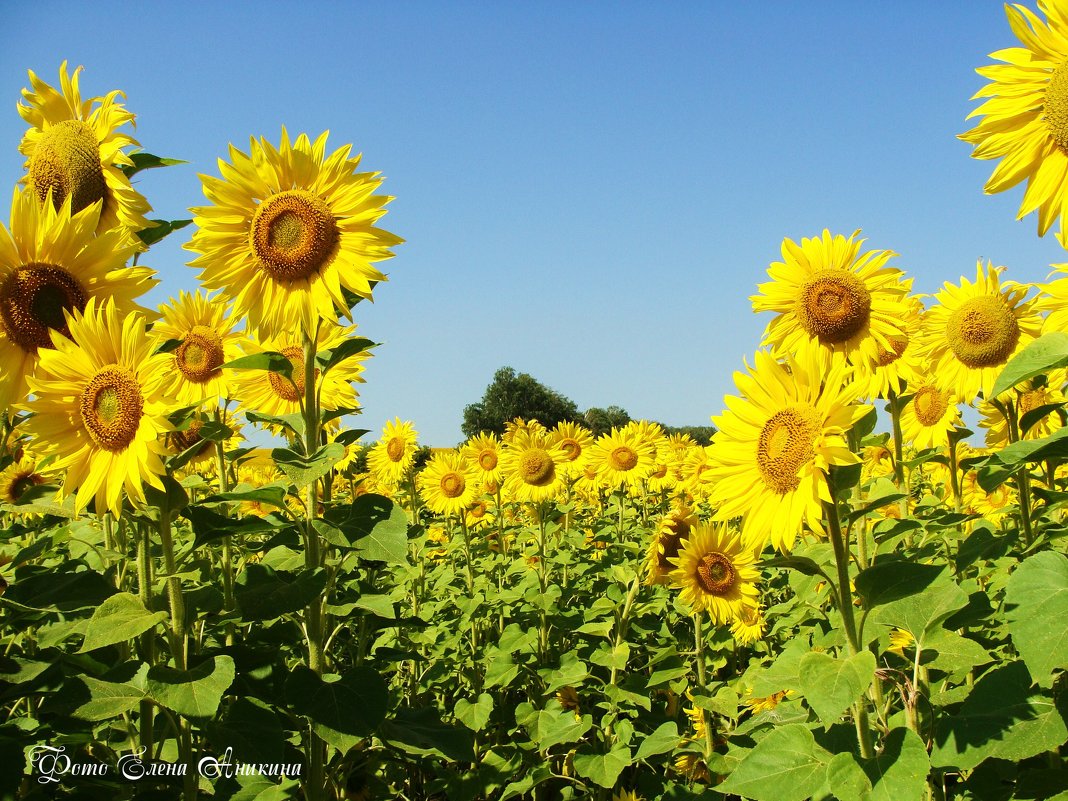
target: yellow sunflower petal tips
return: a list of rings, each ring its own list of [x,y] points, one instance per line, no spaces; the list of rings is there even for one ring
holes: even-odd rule
[[[971,99],[985,101],[967,116],[982,118],[976,126],[958,137],[973,146],[973,158],[988,160],[1001,159],[984,188],[988,195],[1009,189],[1026,180],[1027,186],[1018,214],[1018,219],[1038,210],[1038,233],[1043,236],[1068,207],[1068,16],[1059,2],[1039,2],[1039,9],[1047,16],[1045,21],[1018,3],[1005,6],[1010,26],[1024,46],[999,50],[989,56],[1001,62],[976,69],[978,74],[989,80]]]
[[[61,92],[29,72],[32,89],[23,89],[23,102],[18,105],[18,112],[31,127],[24,136],[19,149],[27,158],[24,182],[42,204],[50,193],[57,210],[69,198],[76,213],[100,201],[103,205],[97,223],[98,232],[120,227],[133,244],[140,245],[131,235],[155,224],[143,216],[152,209],[146,199],[134,189],[123,169],[134,164],[123,148],[138,146],[137,141],[120,129],[133,124],[136,117],[117,100],[125,95],[116,89],[103,97],[82,100],[79,85],[80,66],[69,75],[64,61],[59,70]]]
[[[33,397],[23,408],[32,413],[24,428],[36,438],[36,445],[44,454],[56,456],[53,468],[64,475],[62,493],[75,497],[75,506],[79,511],[95,499],[95,512],[111,511],[116,516],[121,514],[123,491],[134,503],[144,503],[144,483],[161,488],[163,436],[171,427],[166,418],[172,403],[164,394],[169,356],[155,353],[156,342],[145,330],[145,319],[139,314],[120,316],[112,299],[100,304],[90,298],[83,315],[69,316],[69,338],[53,332],[54,349],[42,351],[35,375],[29,379]]]
[[[382,183],[378,174],[357,172],[360,157],[349,158],[350,145],[326,156],[326,132],[313,142],[303,133],[292,143],[284,127],[279,149],[263,138],[251,140],[249,154],[230,146],[230,162],[219,160],[221,179],[202,175],[204,194],[213,205],[193,209],[197,229],[186,248],[201,255],[189,264],[201,270],[200,279],[209,290],[219,290],[239,318],[247,315],[251,330],[264,337],[294,330],[313,331],[317,318],[336,324],[340,316],[348,318],[354,297],[371,299],[374,284],[387,279],[373,264],[392,257],[391,248],[404,240],[375,226],[391,197],[373,194]]]

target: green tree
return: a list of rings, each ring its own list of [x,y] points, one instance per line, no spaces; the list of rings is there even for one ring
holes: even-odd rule
[[[535,419],[547,427],[552,427],[561,422],[581,420],[581,414],[573,401],[542,384],[527,373],[517,373],[512,367],[502,367],[496,372],[481,401],[464,407],[462,430],[467,438],[482,432],[504,433],[505,423],[519,416],[527,420]]]
[[[608,433],[614,427],[619,427],[627,424],[631,419],[626,410],[618,406],[613,405],[606,408],[592,407],[585,412],[582,422],[587,426],[595,437]]]

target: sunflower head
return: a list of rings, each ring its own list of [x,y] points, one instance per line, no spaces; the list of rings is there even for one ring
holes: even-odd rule
[[[728,624],[740,615],[744,606],[756,606],[758,594],[756,587],[759,575],[755,567],[756,555],[753,546],[745,543],[737,533],[731,532],[724,524],[699,524],[684,542],[678,556],[672,560],[676,568],[670,575],[671,580],[681,591],[681,599],[697,614],[707,611],[714,623],[721,625]]]

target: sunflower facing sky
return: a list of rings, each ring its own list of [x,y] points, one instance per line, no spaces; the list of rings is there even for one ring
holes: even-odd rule
[[[33,397],[23,408],[33,414],[24,425],[44,455],[57,457],[51,468],[63,475],[62,494],[74,496],[78,511],[94,499],[97,514],[110,511],[117,516],[121,513],[123,489],[132,501],[144,504],[144,483],[162,489],[164,435],[172,427],[166,418],[172,403],[164,394],[168,362],[167,354],[155,353],[156,341],[146,332],[145,320],[140,314],[119,315],[113,299],[100,304],[90,298],[84,313],[71,316],[69,323],[70,339],[54,334],[55,349],[42,351],[35,375],[29,379]]]
[[[1041,236],[1068,210],[1068,7],[1057,0],[1038,0],[1038,8],[1047,19],[1042,19],[1020,4],[1006,4],[1005,8],[1010,26],[1023,46],[1003,49],[989,55],[1001,63],[978,68],[977,72],[990,81],[971,98],[985,101],[967,116],[982,118],[976,126],[958,137],[973,146],[972,156],[978,159],[1000,160],[985,186],[986,194],[993,194],[1009,189],[1026,180],[1027,184],[1017,217],[1021,219],[1033,211],[1038,211],[1038,231]]]
[[[27,390],[26,377],[32,373],[41,352],[53,348],[51,333],[69,334],[67,312],[81,312],[90,300],[113,298],[120,316],[134,310],[154,318],[150,311],[136,304],[134,300],[156,284],[153,271],[145,267],[124,267],[127,260],[138,248],[122,231],[114,230],[95,235],[101,205],[97,202],[72,216],[69,198],[57,210],[51,203],[39,204],[31,191],[15,191],[12,201],[10,231],[0,223],[0,412],[23,399]]]
[[[221,178],[201,175],[204,194],[213,205],[194,208],[196,231],[186,248],[201,255],[189,264],[201,270],[200,279],[208,290],[219,290],[239,318],[247,315],[250,329],[262,337],[290,332],[313,331],[317,318],[335,324],[340,317],[349,318],[353,297],[371,299],[374,284],[387,279],[373,264],[392,257],[391,248],[404,240],[375,226],[391,197],[374,194],[382,182],[378,174],[357,172],[361,156],[350,158],[350,144],[326,155],[326,132],[313,142],[303,133],[292,142],[284,127],[278,149],[265,138],[251,139],[249,154],[230,146],[230,162],[219,160]]]
[[[79,84],[80,66],[69,75],[65,60],[59,68],[60,92],[29,71],[32,89],[22,89],[26,104],[18,103],[19,114],[30,125],[18,149],[27,157],[25,184],[42,204],[51,192],[51,201],[57,209],[69,198],[75,214],[99,201],[103,207],[96,224],[99,232],[122,227],[126,237],[136,244],[137,240],[128,235],[155,225],[143,216],[152,209],[146,199],[133,188],[123,168],[134,164],[123,148],[138,146],[138,142],[120,129],[133,124],[136,117],[117,100],[125,95],[117,90],[103,96],[82,100]]]
[[[678,556],[672,560],[677,567],[669,574],[673,583],[681,589],[680,596],[695,615],[706,611],[716,625],[728,624],[740,616],[745,606],[758,607],[759,593],[756,586],[760,576],[755,566],[757,554],[753,547],[744,543],[738,534],[729,530],[725,524],[698,524],[682,543]]]
[[[777,313],[765,330],[763,344],[770,346],[776,355],[797,354],[803,349],[814,349],[846,357],[853,363],[865,367],[878,364],[881,351],[893,351],[896,341],[906,334],[901,323],[906,311],[902,304],[909,287],[900,270],[887,265],[896,254],[887,250],[861,252],[862,240],[858,230],[848,237],[832,234],[826,228],[820,237],[802,238],[800,245],[786,237],[781,246],[783,261],[770,264],[768,273],[772,280],[758,286],[761,294],[751,297],[754,312],[769,311]]]
[[[727,411],[712,420],[717,430],[709,450],[709,465],[705,471],[713,481],[708,502],[717,510],[716,519],[727,520],[744,515],[743,532],[746,539],[760,543],[770,540],[778,551],[789,551],[804,523],[817,532],[822,532],[822,502],[831,500],[825,479],[830,466],[854,464],[859,461],[846,442],[846,433],[872,407],[855,403],[857,384],[847,381],[849,375],[843,364],[821,370],[819,355],[809,350],[807,357],[779,362],[767,351],[758,351],[747,375],[737,371],[734,377],[742,397],[726,396]]]
[[[1032,287],[1011,281],[1001,282],[1000,275],[1004,268],[987,263],[985,270],[981,259],[977,263],[975,283],[961,276],[959,287],[948,282],[934,297],[936,302],[924,315],[920,335],[919,354],[931,364],[930,372],[940,387],[953,393],[962,403],[972,403],[981,391],[988,399],[998,376],[1009,359],[1041,333],[1042,321],[1037,312],[1035,299],[1026,299]]]

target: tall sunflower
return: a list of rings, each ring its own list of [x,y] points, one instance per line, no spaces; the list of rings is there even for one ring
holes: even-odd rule
[[[941,388],[951,391],[962,403],[971,403],[981,391],[988,398],[998,376],[1006,363],[1041,332],[1042,322],[1037,313],[1034,299],[1026,299],[1031,287],[1011,281],[1001,282],[1000,277],[1003,267],[995,267],[988,262],[985,271],[981,259],[977,264],[975,283],[961,276],[960,287],[945,281],[944,288],[935,295],[936,304],[924,314],[920,336],[919,354],[931,364],[930,372]]]
[[[826,228],[820,237],[802,238],[800,245],[786,237],[781,246],[783,261],[770,264],[768,273],[772,280],[759,286],[760,294],[751,297],[754,312],[770,311],[776,314],[765,330],[763,344],[769,345],[777,356],[800,353],[805,348],[846,357],[853,363],[865,368],[879,363],[880,349],[892,351],[896,340],[902,337],[903,299],[909,290],[901,271],[887,264],[896,253],[886,250],[860,252],[865,240],[858,240],[859,230],[849,236],[833,235]]]
[[[669,577],[680,590],[681,599],[697,614],[707,611],[713,622],[719,625],[728,624],[739,617],[746,606],[759,606],[757,584],[760,577],[755,565],[757,552],[736,533],[730,531],[725,524],[699,524],[691,532],[674,561],[676,568]]]
[[[1059,0],[1038,0],[1038,8],[1046,17],[1045,22],[1021,4],[1005,5],[1010,26],[1023,46],[1006,48],[992,53],[990,57],[1002,63],[989,65],[975,70],[990,81],[971,98],[985,101],[967,116],[982,118],[976,126],[958,137],[973,146],[972,157],[986,160],[1001,159],[984,187],[988,195],[1012,188],[1026,179],[1027,185],[1018,213],[1018,220],[1037,209],[1039,234],[1044,235],[1058,218],[1062,218],[1068,204],[1068,8]]]
[[[432,511],[447,517],[463,514],[478,497],[479,479],[477,472],[460,454],[454,451],[437,452],[432,456],[419,474],[418,482],[420,494],[427,507]]]
[[[117,99],[126,97],[120,90],[112,91],[105,96],[82,99],[79,86],[80,66],[68,75],[66,60],[59,68],[60,92],[29,71],[32,90],[23,88],[22,95],[28,105],[19,103],[17,111],[30,126],[18,148],[26,158],[27,175],[22,179],[40,203],[44,203],[51,192],[51,201],[58,210],[68,198],[75,213],[101,201],[102,209],[95,227],[100,232],[121,227],[132,244],[139,244],[129,235],[155,225],[143,216],[152,209],[146,199],[133,188],[123,169],[134,164],[123,148],[138,146],[138,142],[121,129],[128,124],[133,126],[135,117]]]
[[[172,351],[173,368],[170,392],[181,406],[197,404],[205,400],[228,398],[227,374],[222,365],[240,356],[241,334],[234,331],[223,303],[208,299],[199,288],[194,295],[181,290],[179,297],[160,307],[162,318],[153,328],[162,341],[177,340],[178,344]]]
[[[374,284],[387,279],[373,264],[393,256],[390,248],[404,240],[375,226],[391,197],[373,194],[382,183],[378,173],[357,172],[361,156],[350,158],[350,144],[326,156],[326,132],[313,142],[303,133],[292,143],[283,127],[280,145],[277,149],[264,138],[251,140],[249,155],[231,146],[230,163],[219,160],[222,179],[201,175],[204,194],[213,205],[193,209],[197,229],[186,248],[200,255],[190,265],[201,270],[200,279],[209,290],[219,290],[238,317],[248,316],[250,328],[262,337],[290,332],[313,331],[317,317],[335,324],[341,316],[349,319],[353,296],[370,299]]]
[[[240,408],[277,416],[298,413],[305,395],[305,377],[304,348],[296,331],[269,338],[259,343],[246,339],[240,343],[241,350],[250,355],[263,352],[277,352],[287,357],[292,365],[291,378],[276,373],[258,370],[234,370],[232,395],[240,400]],[[363,362],[371,355],[365,351],[341,362],[333,367],[323,376],[319,389],[319,405],[321,412],[359,407],[358,394],[352,383],[362,383]],[[332,350],[355,335],[356,326],[323,325],[319,329],[317,339],[317,352]],[[336,419],[330,425],[336,427],[341,424]],[[315,373],[317,380],[320,374],[317,367]]]
[[[29,379],[33,398],[22,407],[33,414],[23,426],[36,438],[36,446],[46,455],[55,455],[54,469],[64,475],[62,493],[74,496],[76,509],[81,510],[94,498],[97,514],[110,510],[116,517],[121,513],[123,488],[134,503],[144,503],[144,483],[162,489],[159,476],[164,473],[162,435],[171,428],[167,418],[171,402],[164,395],[168,355],[155,353],[155,340],[146,333],[145,319],[139,314],[120,316],[112,299],[100,304],[90,298],[83,315],[69,317],[69,338],[53,335],[55,349],[42,351],[35,375]]]
[[[712,420],[717,430],[709,450],[709,465],[706,471],[714,482],[708,499],[722,521],[744,515],[743,532],[747,539],[762,543],[769,539],[779,551],[790,550],[804,522],[814,531],[822,532],[822,501],[831,499],[825,480],[830,466],[854,464],[859,461],[847,446],[845,434],[871,407],[854,403],[857,384],[847,381],[848,373],[842,364],[822,371],[819,356],[809,351],[807,358],[788,358],[784,365],[766,351],[758,351],[748,374],[735,373],[735,381],[743,396],[725,398],[728,410]]]
[[[57,210],[51,203],[40,205],[29,191],[16,191],[12,199],[10,231],[0,223],[0,412],[24,398],[27,391],[26,376],[32,374],[40,353],[53,347],[51,332],[69,335],[67,312],[81,312],[91,299],[114,298],[119,316],[135,310],[154,318],[150,311],[136,304],[134,300],[156,284],[153,271],[144,267],[123,267],[138,247],[117,229],[95,236],[100,210],[99,201],[72,216],[69,198]]]
[[[367,462],[369,471],[377,481],[393,486],[399,485],[413,465],[418,435],[410,421],[401,421],[399,417],[391,421],[387,421],[383,429],[382,438],[368,451]]]
[[[460,453],[479,472],[480,488],[487,482],[492,482],[498,486],[503,479],[503,471],[500,464],[501,448],[501,442],[495,433],[481,433],[469,439],[460,449]]]

